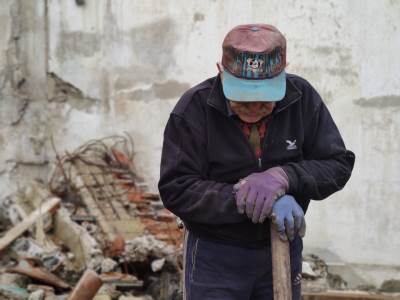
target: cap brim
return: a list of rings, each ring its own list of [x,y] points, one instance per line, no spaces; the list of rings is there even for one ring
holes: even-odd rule
[[[247,80],[235,77],[225,70],[224,69],[222,85],[223,83],[223,91],[226,98],[233,101],[248,101],[246,102],[260,101],[264,102],[279,101],[284,98],[286,90],[286,74],[284,70],[278,75],[272,78],[268,79]]]

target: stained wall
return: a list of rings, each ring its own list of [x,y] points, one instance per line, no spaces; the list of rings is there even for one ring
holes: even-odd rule
[[[0,21],[3,34],[0,38],[0,184],[3,199],[33,178],[47,178],[54,155],[50,140],[54,141],[57,151],[71,150],[89,139],[127,132],[133,137],[135,144],[135,164],[151,190],[155,190],[158,178],[163,129],[170,111],[182,93],[190,87],[216,74],[215,62],[220,59],[222,39],[229,29],[238,24],[264,22],[276,25],[286,36],[288,43],[288,71],[307,78],[320,93],[334,117],[348,147],[356,153],[356,164],[352,178],[344,190],[321,202],[313,202],[307,215],[308,230],[304,247],[324,249],[346,262],[361,264],[400,265],[400,221],[398,217],[400,186],[399,136],[400,132],[400,83],[398,79],[400,42],[399,28],[400,2],[395,0],[371,1],[359,0],[297,1],[291,0],[209,1],[47,0],[3,0],[0,6]]]

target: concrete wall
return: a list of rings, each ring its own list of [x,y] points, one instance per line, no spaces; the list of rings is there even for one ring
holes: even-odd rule
[[[151,188],[155,189],[158,177],[163,128],[169,113],[184,90],[216,73],[215,62],[220,59],[222,39],[229,29],[240,23],[261,22],[274,24],[287,36],[289,71],[307,78],[323,96],[349,148],[357,154],[357,160],[353,176],[344,190],[321,202],[313,202],[307,215],[308,231],[305,241],[306,247],[326,249],[344,261],[355,263],[400,265],[400,221],[398,217],[400,184],[399,144],[396,139],[400,132],[400,83],[398,79],[400,40],[399,30],[400,2],[395,0],[313,1],[254,0],[250,1],[202,1],[54,0],[40,1],[8,0],[2,2],[0,9],[2,27],[6,35],[0,36],[0,158],[0,186],[5,195],[30,178],[40,176],[45,179],[49,161],[54,155],[48,144],[52,135],[59,151],[74,148],[87,140],[125,131],[132,135],[135,142],[136,166]]]
[[[0,39],[0,183],[1,199],[6,198],[19,187],[23,187],[34,178],[46,178],[49,164],[46,145],[48,133],[47,96],[47,83],[46,66],[47,58],[45,48],[46,33],[45,26],[45,12],[43,2],[39,1],[24,1],[6,0],[1,2],[0,11],[0,20],[2,31]]]

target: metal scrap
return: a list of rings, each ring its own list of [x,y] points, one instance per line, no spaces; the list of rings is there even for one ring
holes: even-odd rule
[[[121,246],[121,236],[125,239],[134,237],[142,233],[143,225],[132,217],[124,207],[128,202],[128,194],[139,192],[138,184],[141,180],[136,174],[133,167],[133,143],[130,136],[113,136],[98,140],[90,141],[71,153],[66,152],[62,157],[56,151],[57,165],[49,183],[50,190],[75,206],[75,210],[84,206],[87,210],[87,214],[94,218],[105,237],[100,239],[104,248],[111,248],[119,253],[123,250],[115,246]],[[121,223],[129,224],[123,227],[129,232],[121,231]],[[80,215],[81,220],[84,215]]]

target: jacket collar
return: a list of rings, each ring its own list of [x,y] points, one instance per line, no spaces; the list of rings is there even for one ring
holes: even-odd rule
[[[228,117],[230,115],[228,110],[227,103],[227,99],[223,93],[221,80],[219,75],[212,79],[213,81],[211,90],[207,100],[207,103],[215,108]],[[302,95],[301,91],[293,84],[291,80],[286,77],[286,92],[284,98],[280,101],[278,101],[274,110],[273,115],[283,110],[290,105],[298,100]]]
[[[215,76],[217,77],[212,78],[212,87],[210,92],[208,96],[207,103],[221,112],[228,117],[229,113],[227,107],[227,99],[223,93],[222,85],[221,80],[219,75]]]

